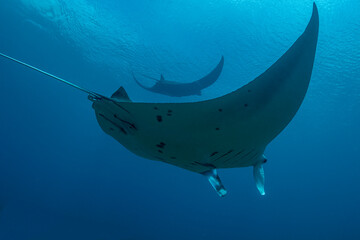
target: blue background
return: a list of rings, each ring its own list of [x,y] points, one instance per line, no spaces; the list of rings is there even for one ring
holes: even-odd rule
[[[112,138],[101,131],[85,94],[1,57],[0,62],[0,240],[85,239],[93,240],[167,239],[360,239],[360,178],[359,174],[360,166],[360,81],[360,2],[356,0],[319,0],[320,28],[318,46],[312,79],[305,101],[293,121],[267,148],[266,155],[269,160],[265,167],[266,195],[262,198],[256,190],[250,168],[218,170],[223,182],[229,192],[225,198],[219,198],[203,176],[159,162],[142,159],[130,153]],[[120,86],[124,86],[133,101],[159,102],[168,101],[172,102],[195,101],[218,97],[234,90],[253,79],[264,71],[285,52],[303,31],[311,15],[313,1],[227,0],[175,0],[171,1],[155,0],[116,1],[112,0],[0,0],[0,51],[89,89],[109,96]],[[136,85],[131,77],[131,72],[141,72],[175,81],[190,82],[200,78],[217,64],[222,54],[226,58],[222,74],[216,83],[203,91],[203,96],[173,98],[150,93]]]

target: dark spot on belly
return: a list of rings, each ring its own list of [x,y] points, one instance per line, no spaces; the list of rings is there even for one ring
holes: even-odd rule
[[[127,133],[124,128],[119,125],[115,122],[108,118],[104,115],[103,114],[99,114],[99,116],[100,116],[105,119],[105,120],[109,122],[113,125],[120,129],[126,136],[127,134]]]
[[[233,152],[233,150],[229,150],[229,151],[225,153],[219,157],[218,157],[212,161],[216,161],[228,155]]]
[[[177,158],[175,157],[171,157],[172,160],[173,158],[173,160]]]
[[[161,115],[157,115],[156,117],[158,122],[162,122],[162,116]]]
[[[213,156],[217,154],[219,152],[213,152],[210,156],[212,157]]]
[[[248,107],[248,104],[244,104],[244,107]]]
[[[158,150],[158,152],[162,154],[164,152],[162,150]]]
[[[137,130],[136,126],[132,123],[122,119],[115,114],[113,115],[114,117],[115,118],[125,124],[131,129]]]
[[[218,109],[219,112],[222,112],[224,110],[222,109]]]
[[[243,150],[242,150],[238,152],[233,156],[236,157],[245,151]]]
[[[156,107],[154,107],[154,110],[158,110],[158,108]]]
[[[253,91],[249,89],[248,92],[249,93]]]
[[[130,114],[130,112],[118,103],[114,102],[113,103],[126,112]]]
[[[110,128],[110,131],[114,131],[114,129],[112,128]]]
[[[216,128],[217,131],[221,129],[220,128]]]
[[[120,127],[120,129],[126,136],[127,134],[127,133],[124,128]]]
[[[225,163],[229,162],[237,157],[245,151],[243,150],[240,151],[236,153],[236,154],[225,160],[224,159],[224,163]]]
[[[164,148],[166,144],[163,142],[161,142],[155,146],[159,147],[157,148],[162,148],[163,149]]]

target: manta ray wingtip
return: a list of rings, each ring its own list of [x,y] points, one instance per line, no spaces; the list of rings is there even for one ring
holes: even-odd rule
[[[315,2],[313,2],[313,8],[312,15],[311,19],[312,19],[316,18],[317,20],[317,22],[319,17],[318,10],[317,6]]]

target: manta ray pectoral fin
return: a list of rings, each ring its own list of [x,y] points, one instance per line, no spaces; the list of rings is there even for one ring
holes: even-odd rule
[[[219,77],[222,71],[224,64],[224,57],[222,56],[220,61],[216,67],[208,74],[202,78],[194,82],[193,83],[193,84],[198,86],[201,89],[207,88],[208,87],[214,83]]]
[[[265,191],[264,187],[265,179],[263,165],[263,163],[267,162],[265,157],[264,160],[259,162],[258,163],[254,165],[253,170],[253,174],[257,189],[258,189],[261,195],[265,195]]]
[[[136,78],[134,73],[132,73],[133,78],[138,85],[143,88],[147,90],[150,90],[154,87],[147,87],[137,80],[137,78]],[[158,81],[157,79],[141,74],[141,75],[145,77],[153,80]]]
[[[216,169],[214,169],[201,173],[205,176],[206,176],[208,180],[212,186],[221,198],[227,194],[227,191],[223,185],[217,173]]]

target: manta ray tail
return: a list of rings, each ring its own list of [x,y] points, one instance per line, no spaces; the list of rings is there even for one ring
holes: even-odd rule
[[[99,94],[88,90],[70,82],[63,79],[54,75],[44,71],[40,69],[35,67],[16,59],[2,53],[0,53],[0,57],[1,56],[17,63],[27,67],[43,74],[53,78],[57,80],[73,87],[88,94],[89,94],[89,98],[90,100],[92,99],[100,98],[104,97]]]

